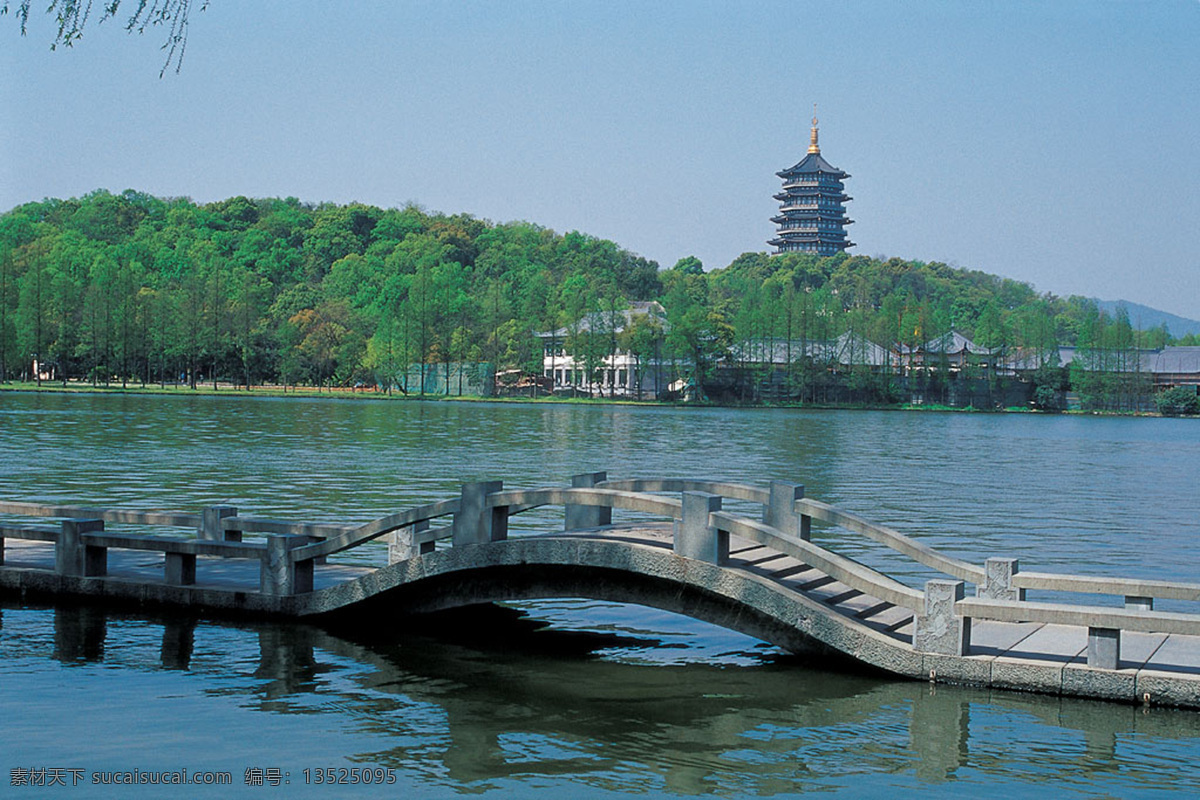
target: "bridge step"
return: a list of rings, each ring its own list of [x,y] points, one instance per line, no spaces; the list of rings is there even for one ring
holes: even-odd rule
[[[890,633],[898,633],[904,628],[910,625],[914,620],[914,616],[910,613],[906,613],[904,617],[892,624],[884,626],[883,631]]]
[[[854,588],[837,595],[824,599],[825,603],[832,606],[837,606],[856,598],[864,596],[864,593]]]
[[[836,579],[827,575],[822,575],[821,577],[802,583],[795,587],[800,591],[805,592],[812,592],[817,589],[827,586],[832,583],[837,582]]]
[[[771,577],[780,580],[813,570],[812,567],[806,564],[799,564],[771,573]]]
[[[855,616],[861,619],[868,619],[896,606],[888,601],[881,601],[876,604],[867,607],[856,612]]]
[[[752,553],[750,557],[744,556],[742,558],[743,562],[748,566],[761,566],[770,562],[790,558],[786,554],[770,550],[766,548],[761,548],[762,555]]]

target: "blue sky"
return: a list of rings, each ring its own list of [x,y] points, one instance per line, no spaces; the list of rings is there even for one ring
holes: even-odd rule
[[[183,71],[160,76],[159,32],[130,36],[113,23],[91,28],[73,49],[49,52],[53,19],[36,17],[23,40],[12,18],[0,18],[0,211],[34,199],[130,188],[205,202],[240,194],[399,206],[411,201],[431,210],[468,213],[497,221],[524,219],[561,231],[576,229],[608,238],[667,267],[688,254],[721,268],[742,252],[767,250],[779,171],[804,157],[813,102],[819,103],[822,153],[849,174],[852,252],[952,263],[1030,282],[1040,291],[1131,300],[1197,319],[1200,311],[1200,2],[898,3],[868,2],[349,2],[212,0],[208,10],[194,13]]]

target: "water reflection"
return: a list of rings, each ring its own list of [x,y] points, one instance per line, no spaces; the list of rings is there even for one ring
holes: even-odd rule
[[[695,409],[353,401],[230,397],[59,395],[0,392],[0,457],[3,496],[33,501],[182,509],[225,503],[259,516],[361,522],[414,505],[457,495],[461,481],[503,478],[513,488],[564,483],[571,474],[604,469],[615,477],[701,475],[758,483],[777,478],[805,483],[810,493],[976,563],[992,555],[1019,555],[1026,570],[1088,572],[1193,581],[1195,543],[1200,535],[1200,494],[1194,491],[1195,462],[1200,453],[1200,427],[1186,419],[1091,419],[1053,416],[742,409]],[[905,563],[860,537],[843,537],[846,554],[890,569]],[[37,451],[37,459],[13,456]]]
[[[73,664],[103,661],[105,642],[107,635],[108,615],[100,609],[83,606],[63,606],[54,615],[54,658],[65,664]]]
[[[996,784],[1085,795],[1200,794],[1200,714],[899,682],[766,655],[752,644],[728,645],[719,634],[634,609],[633,620],[589,605],[532,608],[552,629],[508,617],[442,619],[433,631],[403,630],[385,614],[374,619],[376,634],[300,626],[236,625],[189,618],[108,615],[84,608],[36,609],[0,605],[0,762],[59,758],[65,741],[88,763],[130,767],[130,752],[155,752],[177,767],[203,752],[215,769],[238,763],[265,766],[280,754],[295,766],[387,763],[404,775],[400,795],[535,791],[762,794],[818,789],[854,794],[994,795]],[[192,510],[220,502],[257,516],[358,522],[458,493],[460,481],[502,478],[513,488],[564,483],[571,474],[604,469],[617,477],[707,475],[736,481],[797,480],[815,495],[976,563],[992,555],[1020,556],[1023,568],[1193,581],[1200,538],[1200,494],[1194,490],[1200,426],[1187,420],[1098,419],[1040,416],[359,402],[235,398],[0,394],[0,495],[18,500]],[[896,559],[861,537],[841,537],[835,549],[890,570]],[[562,518],[521,518],[555,528]]]
[[[792,658],[765,658],[753,667],[631,665],[596,657],[598,651],[657,645],[643,633],[599,633],[551,628],[512,609],[488,607],[429,617],[422,625],[381,625],[368,631],[330,630],[304,625],[238,625],[172,616],[135,619],[81,607],[34,609],[10,606],[0,609],[0,655],[9,660],[44,657],[47,637],[54,643],[49,657],[70,667],[63,681],[89,663],[127,672],[186,671],[213,698],[235,698],[254,714],[306,716],[314,727],[349,727],[357,737],[352,762],[392,767],[420,786],[476,791],[512,785],[572,784],[619,792],[770,794],[904,779],[929,788],[997,780],[1036,783],[1047,778],[1074,788],[1200,790],[1200,779],[1187,766],[1196,756],[1200,714],[896,681],[798,663]]]

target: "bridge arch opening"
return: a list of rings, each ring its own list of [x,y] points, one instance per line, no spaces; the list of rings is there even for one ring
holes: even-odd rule
[[[573,624],[589,625],[582,617],[582,609],[603,607],[608,610],[599,613],[629,619],[646,619],[631,608],[662,611],[664,626],[675,631],[659,638],[663,647],[677,648],[691,634],[707,635],[715,642],[704,650],[714,656],[726,644],[725,652],[742,653],[729,660],[760,664],[770,654],[791,654],[822,661],[833,658],[842,669],[847,661],[846,656],[797,630],[793,620],[780,619],[746,604],[698,587],[632,571],[577,565],[540,564],[499,565],[446,572],[402,584],[328,616],[332,623],[355,627],[386,628],[389,620],[399,628],[412,624],[415,618],[434,613],[497,604],[525,611],[535,617],[540,610],[551,609],[549,624],[578,612]],[[652,630],[648,638],[657,638]]]

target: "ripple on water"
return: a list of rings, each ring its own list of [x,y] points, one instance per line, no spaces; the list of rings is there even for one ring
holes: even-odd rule
[[[519,606],[548,626],[549,643],[502,626],[503,643],[490,649],[401,633],[386,616],[375,621],[385,640],[367,642],[294,628],[197,621],[189,636],[146,616],[108,616],[104,625],[47,610],[0,607],[0,705],[6,712],[4,753],[17,741],[23,761],[53,760],[67,741],[79,743],[81,764],[131,766],[131,752],[153,752],[162,764],[220,767],[277,759],[283,741],[291,763],[385,764],[400,771],[403,793],[510,792],[770,795],[822,790],[849,795],[981,795],[1002,784],[1009,794],[1197,794],[1200,724],[1194,714],[936,687],[824,671],[822,664],[789,660],[751,640],[655,611],[567,598]],[[1200,426],[1186,421],[897,413],[483,405],[5,394],[0,409],[0,494],[17,499],[186,510],[229,500],[246,514],[358,522],[409,506],[455,496],[461,481],[503,478],[510,487],[562,484],[571,474],[607,468],[614,477],[703,475],[759,483],[769,478],[802,481],[808,492],[976,563],[991,555],[1019,555],[1025,568],[1193,580],[1200,555],[1200,494],[1194,490]],[[818,530],[816,536],[860,560],[893,566],[914,586],[927,577],[873,544],[841,532]],[[84,740],[78,736],[78,708],[97,693],[105,697]],[[531,531],[552,530],[561,525],[561,511],[520,518]],[[382,546],[353,557],[380,558]]]

